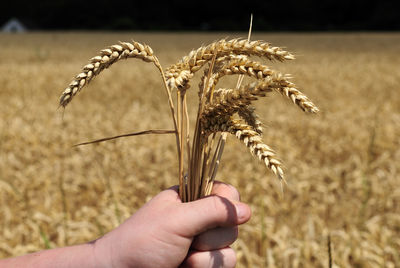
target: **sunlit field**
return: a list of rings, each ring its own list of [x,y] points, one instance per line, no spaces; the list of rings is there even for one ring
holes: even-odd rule
[[[328,267],[330,260],[334,267],[400,267],[400,33],[301,34],[267,34],[254,32],[252,40],[261,39],[295,53],[297,60],[284,63],[265,62],[275,69],[292,75],[292,80],[322,111],[316,115],[308,115],[280,95],[273,94],[256,102],[259,115],[264,124],[264,141],[272,147],[283,162],[288,184],[284,186],[282,195],[279,180],[233,136],[229,136],[217,178],[238,188],[243,201],[252,206],[253,218],[241,227],[238,241],[233,245],[237,253],[239,267]],[[158,33],[38,33],[0,36],[0,258],[10,257],[44,249],[82,243],[95,239],[117,226],[160,191],[178,183],[178,163],[174,135],[151,135],[125,138],[92,145],[73,147],[77,143],[120,134],[151,129],[173,129],[167,99],[159,73],[154,66],[134,59],[118,62],[92,81],[64,110],[58,106],[59,96],[85,64],[102,49],[118,42],[135,40],[150,45],[165,68],[192,50],[221,38],[247,37],[247,33],[184,33],[180,34]],[[194,121],[197,109],[197,79],[188,92],[190,113]],[[236,79],[231,78],[221,81],[229,84]]]

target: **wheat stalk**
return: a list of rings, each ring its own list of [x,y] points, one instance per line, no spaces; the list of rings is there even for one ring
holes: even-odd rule
[[[121,42],[101,51],[99,56],[94,57],[90,61],[63,92],[60,99],[60,105],[65,107],[79,91],[103,70],[122,59],[135,58],[154,63],[160,72],[165,90],[167,94],[174,125],[174,130],[150,130],[130,133],[79,144],[80,145],[95,143],[123,137],[147,134],[166,134],[175,133],[177,146],[178,160],[179,191],[181,199],[185,202],[195,200],[211,193],[213,182],[216,176],[228,133],[232,134],[245,144],[249,151],[264,163],[280,180],[284,179],[282,165],[275,153],[262,139],[262,124],[255,110],[254,102],[271,92],[276,91],[287,97],[305,112],[316,113],[319,109],[290,81],[288,76],[281,73],[258,61],[250,60],[249,56],[258,56],[273,61],[282,61],[295,59],[291,53],[262,41],[252,41],[242,39],[220,40],[194,50],[164,71],[150,47],[136,42]],[[191,80],[196,72],[201,69],[204,65],[208,65],[201,78],[198,91],[199,103],[193,137],[189,138],[190,128],[187,101],[187,95]],[[232,89],[217,88],[218,83],[223,76],[239,75],[236,87]],[[254,78],[257,82],[241,86],[244,75]],[[172,96],[172,89],[176,89],[176,110]]]

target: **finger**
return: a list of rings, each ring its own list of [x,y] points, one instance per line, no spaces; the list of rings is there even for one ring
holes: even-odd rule
[[[213,185],[213,188],[211,194],[212,194],[224,197],[232,200],[239,201],[240,201],[240,195],[237,189],[233,186],[232,185],[217,181],[215,181]]]
[[[231,268],[235,267],[236,263],[236,255],[233,249],[232,250],[230,247],[212,251],[193,251],[189,252],[188,256],[181,265],[180,268],[212,268],[216,267],[223,268]]]
[[[207,251],[220,249],[225,248],[231,245],[237,239],[238,235],[238,226],[232,227],[218,227],[207,231],[195,237],[192,243],[192,248],[198,250],[203,251]]]
[[[179,211],[176,211],[176,215],[182,224],[182,234],[193,236],[195,236],[207,230],[217,227],[230,227],[245,223],[250,219],[251,213],[249,206],[243,203],[229,200],[229,199],[219,196],[210,196],[188,203],[184,203],[179,206]]]

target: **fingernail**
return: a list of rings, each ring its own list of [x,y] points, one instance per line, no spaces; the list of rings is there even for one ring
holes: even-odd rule
[[[240,203],[239,203],[235,204],[235,205],[237,216],[237,217],[239,221],[245,218],[247,213],[247,208],[244,204]]]

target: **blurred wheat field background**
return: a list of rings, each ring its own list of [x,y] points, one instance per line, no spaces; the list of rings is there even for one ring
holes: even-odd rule
[[[252,40],[262,39],[294,53],[298,59],[284,64],[265,62],[279,71],[292,74],[292,80],[322,111],[316,116],[306,115],[284,98],[275,94],[256,103],[261,119],[265,124],[264,140],[273,147],[284,164],[288,183],[281,197],[279,181],[233,137],[229,136],[217,178],[238,188],[243,201],[251,205],[253,213],[252,220],[241,227],[238,241],[233,245],[237,252],[238,267],[329,267],[328,238],[330,236],[333,267],[400,267],[400,50],[400,35],[396,33],[308,34],[267,34],[253,33]],[[174,63],[191,50],[221,38],[246,37],[247,33],[80,33],[38,33],[0,36],[0,257],[5,258],[43,249],[83,243],[97,238],[121,223],[158,192],[178,183],[175,136],[154,135],[126,138],[88,146],[72,147],[76,143],[114,135],[150,129],[170,129],[172,125],[167,100],[159,74],[154,66],[133,60],[119,62],[89,84],[64,111],[58,107],[59,96],[71,80],[89,60],[102,49],[118,42],[135,40],[150,45],[164,67]],[[197,103],[197,84],[193,83],[189,93],[189,109],[194,120]]]

